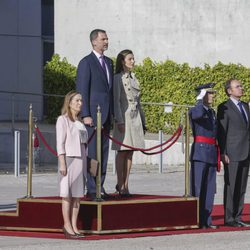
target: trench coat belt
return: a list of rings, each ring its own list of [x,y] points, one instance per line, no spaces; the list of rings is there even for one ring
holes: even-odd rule
[[[221,165],[220,164],[220,149],[218,144],[217,143],[215,138],[208,137],[202,136],[195,136],[194,138],[194,142],[197,142],[210,144],[215,145],[217,150],[217,171],[220,172]]]

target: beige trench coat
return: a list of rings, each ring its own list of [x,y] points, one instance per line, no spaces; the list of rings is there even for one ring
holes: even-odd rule
[[[138,148],[144,148],[144,134],[143,127],[145,124],[145,117],[140,105],[140,90],[138,81],[133,73],[119,73],[114,76],[113,88],[114,100],[114,124],[113,137],[117,140],[125,144]],[[127,148],[119,145],[112,142],[112,150],[130,150]],[[125,133],[121,133],[118,129],[117,124],[125,124]]]

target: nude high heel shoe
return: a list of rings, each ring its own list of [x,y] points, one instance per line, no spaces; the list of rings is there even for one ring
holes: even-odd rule
[[[64,226],[62,229],[64,234],[67,239],[74,239],[79,237],[75,234],[70,234],[65,228]]]

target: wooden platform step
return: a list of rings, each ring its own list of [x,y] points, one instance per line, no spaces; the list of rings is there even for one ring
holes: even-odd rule
[[[78,220],[78,226],[81,231],[85,233],[98,234],[104,234],[128,232],[132,232],[153,231],[194,228],[198,228],[199,222],[199,217],[198,200],[193,197],[176,197],[152,195],[134,195],[130,198],[121,198],[117,195],[113,195],[111,199],[101,202],[91,201],[87,199],[82,199],[80,204],[80,210]],[[5,230],[60,232],[62,232],[63,222],[61,208],[61,197],[35,197],[37,198],[21,199],[17,199],[17,210],[9,212],[0,212],[0,229]]]

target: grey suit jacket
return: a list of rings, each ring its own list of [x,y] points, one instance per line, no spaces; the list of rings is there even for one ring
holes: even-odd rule
[[[218,111],[217,115],[218,123],[218,140],[221,152],[221,154],[228,154],[230,161],[241,161],[245,160],[249,157],[250,145],[250,121],[249,123],[250,117],[249,108],[248,103],[242,102],[245,110],[246,110],[248,118],[248,123],[246,124],[243,118],[241,113],[231,99],[229,99],[223,103],[218,106]]]

